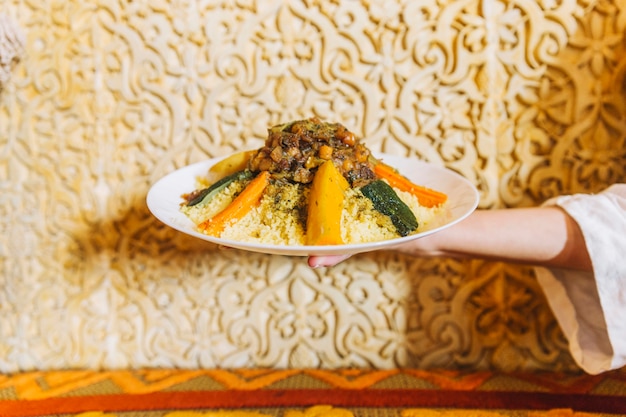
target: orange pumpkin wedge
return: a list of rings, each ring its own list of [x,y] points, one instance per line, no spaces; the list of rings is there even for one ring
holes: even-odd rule
[[[344,243],[341,236],[341,222],[345,193],[349,186],[348,182],[337,169],[331,160],[329,160],[320,165],[316,172],[311,187],[309,196],[306,229],[306,245],[335,245]]]

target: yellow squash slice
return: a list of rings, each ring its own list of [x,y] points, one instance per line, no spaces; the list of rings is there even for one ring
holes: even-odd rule
[[[210,167],[208,173],[207,180],[209,183],[213,183],[223,178],[236,172],[241,171],[247,168],[248,162],[256,150],[248,150],[246,151],[242,151],[231,155],[219,161]]]
[[[306,242],[307,245],[334,245],[343,243],[341,235],[341,219],[345,195],[344,194],[349,185],[347,181],[336,168],[330,159],[321,165],[315,174],[310,191],[308,204]]]

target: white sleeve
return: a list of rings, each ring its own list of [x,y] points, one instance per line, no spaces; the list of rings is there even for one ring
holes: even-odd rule
[[[565,210],[578,224],[583,234],[593,267],[593,272],[586,272],[563,269],[536,268],[537,278],[560,325],[569,342],[570,350],[574,359],[581,368],[590,374],[596,374],[626,365],[626,184],[616,184],[601,193],[593,195],[579,194],[560,197],[548,201],[545,205],[556,205]]]

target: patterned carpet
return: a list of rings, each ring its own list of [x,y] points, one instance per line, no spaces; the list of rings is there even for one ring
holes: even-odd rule
[[[622,370],[599,375],[542,373],[530,374],[479,372],[404,370],[367,371],[361,370],[278,370],[240,369],[236,370],[186,370],[76,371],[33,372],[0,376],[0,416],[157,417],[182,417],[221,416],[225,417],[282,416],[288,417],[305,416],[398,416],[402,417],[425,416],[458,417],[471,416],[520,416],[545,417],[626,415],[626,371]]]

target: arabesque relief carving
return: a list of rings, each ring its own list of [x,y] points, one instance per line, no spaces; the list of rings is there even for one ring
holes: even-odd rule
[[[529,267],[474,260],[414,259],[392,253],[360,254],[333,268],[309,269],[303,259],[224,250],[171,230],[151,216],[144,202],[150,184],[178,167],[240,149],[260,146],[270,125],[311,116],[342,123],[361,136],[371,149],[422,159],[457,171],[479,187],[482,208],[536,205],[560,193],[597,191],[626,177],[624,73],[626,69],[624,4],[618,1],[366,1],[110,1],[106,0],[29,2],[21,0],[0,0],[0,11],[15,20],[26,33],[26,52],[0,97],[0,371],[73,368],[202,367],[394,367],[576,370],[565,342]]]

